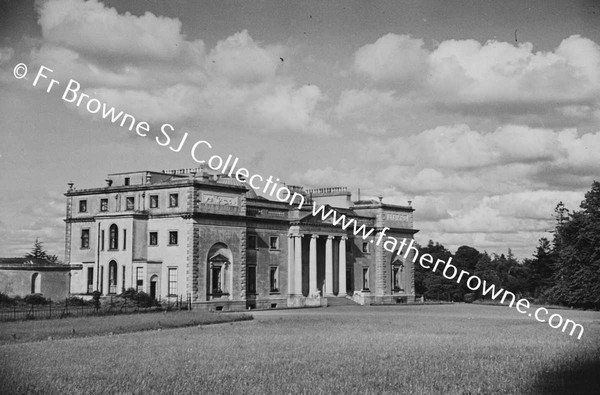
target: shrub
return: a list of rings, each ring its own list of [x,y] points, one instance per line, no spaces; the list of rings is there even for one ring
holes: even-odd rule
[[[92,293],[92,298],[93,304],[97,311],[100,307],[100,299],[101,293],[97,290]]]
[[[41,294],[31,294],[26,296],[25,296],[24,300],[26,304],[35,305],[45,305],[49,303],[49,301]]]
[[[474,294],[472,293],[468,293],[464,295],[464,302],[467,303],[472,303],[474,300]]]
[[[120,296],[126,299],[129,299],[136,302],[139,307],[146,307],[157,306],[158,302],[148,294],[144,292],[139,292],[133,288],[129,288],[123,292]]]
[[[0,305],[10,305],[14,304],[15,300],[7,295],[8,294],[0,293]]]

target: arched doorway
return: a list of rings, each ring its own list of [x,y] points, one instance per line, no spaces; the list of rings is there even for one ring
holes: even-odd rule
[[[150,294],[151,298],[156,299],[158,290],[158,277],[157,275],[153,275],[150,280]]]
[[[207,267],[208,271],[207,276],[207,291],[208,299],[223,298],[231,299],[232,293],[233,281],[232,268],[233,258],[231,250],[223,243],[215,243],[210,249],[207,255]]]
[[[33,273],[31,281],[31,294],[40,293],[41,291],[41,279],[40,274],[36,272],[37,273]]]
[[[109,262],[109,294],[116,294],[117,288],[117,265],[116,261],[113,260]]]

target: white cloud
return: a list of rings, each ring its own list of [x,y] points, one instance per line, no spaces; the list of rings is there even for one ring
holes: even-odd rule
[[[359,73],[366,75],[378,84],[386,85],[393,84],[403,90],[419,84],[425,75],[428,53],[423,47],[424,43],[422,39],[414,39],[407,35],[398,35],[390,33],[378,39],[375,43],[365,45],[356,51],[354,59],[354,69]]]
[[[385,103],[388,109],[401,107],[404,111],[410,111],[415,102],[450,112],[459,112],[476,116],[502,118],[522,123],[524,115],[545,115],[551,122],[556,120],[555,112],[567,114],[562,121],[575,124],[583,119],[598,119],[600,88],[600,46],[591,40],[577,35],[566,38],[552,51],[535,51],[532,43],[513,44],[504,42],[490,41],[482,44],[475,40],[445,40],[432,49],[426,49],[422,40],[405,35],[387,34],[373,43],[364,46],[355,51],[354,68],[356,73],[367,76],[371,84],[370,89],[362,92],[371,98],[358,96],[355,89],[343,91],[336,112],[338,116],[350,116],[351,112],[347,111],[349,98],[354,98],[354,102],[369,104],[378,101],[383,94],[391,98],[390,89],[396,94],[396,103]]]
[[[152,58],[165,60],[172,59],[180,53],[186,43],[181,33],[181,23],[178,19],[156,16],[149,12],[139,17],[126,12],[123,16],[113,8],[109,8],[96,0],[84,1],[74,0],[45,1],[38,4],[39,20],[43,37],[46,42],[72,49],[78,52],[104,56],[148,59]]]
[[[282,45],[257,43],[245,29],[219,41],[214,48],[207,50],[202,40],[189,41],[181,32],[180,19],[157,16],[147,12],[143,15],[121,14],[97,1],[57,0],[41,3],[38,9],[43,38],[41,45],[32,51],[31,58],[35,65],[43,65],[54,70],[53,77],[66,84],[70,78],[81,83],[82,91],[116,108],[130,113],[140,120],[171,123],[200,121],[204,124],[217,124],[221,130],[233,130],[249,126],[253,132],[284,132],[330,134],[335,133],[319,106],[328,99],[316,85],[297,85],[293,79],[282,71],[280,57],[286,57],[290,50]]]

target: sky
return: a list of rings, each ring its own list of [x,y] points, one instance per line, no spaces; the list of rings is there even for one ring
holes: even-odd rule
[[[102,187],[107,174],[127,171],[189,168],[198,166],[190,154],[191,143],[204,139],[212,145],[197,156],[232,155],[253,174],[272,175],[289,184],[307,187],[347,186],[355,199],[383,196],[383,203],[406,205],[409,200],[415,209],[416,240],[425,245],[431,238],[454,252],[461,244],[498,254],[511,250],[519,258],[531,257],[540,237],[551,237],[553,210],[559,201],[576,210],[593,181],[600,178],[600,1],[527,0],[511,1],[194,1],[0,0],[0,257],[23,256],[38,237],[50,253],[64,257],[65,196],[68,181],[77,188]],[[150,124],[150,132],[144,138],[103,118],[61,98],[72,78],[89,97]],[[173,145],[187,133],[189,143],[178,153],[154,141],[164,123],[173,125]],[[27,66],[27,76],[16,79],[14,69],[20,62]],[[33,85],[41,65],[50,70]],[[51,78],[59,82],[47,93]]]

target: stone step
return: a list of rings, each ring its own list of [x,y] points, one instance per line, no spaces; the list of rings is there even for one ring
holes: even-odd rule
[[[335,306],[355,306],[358,304],[356,303],[350,299],[345,297],[327,297],[327,299],[328,307]]]

